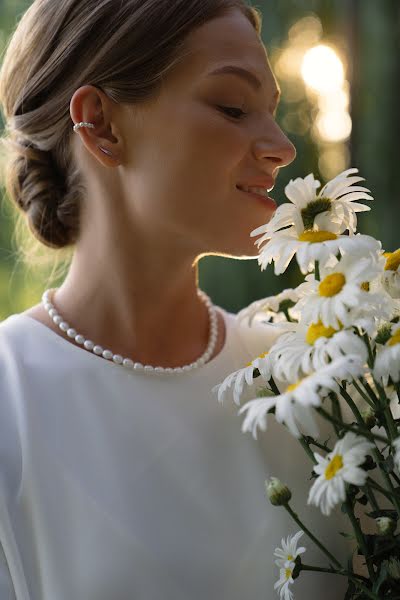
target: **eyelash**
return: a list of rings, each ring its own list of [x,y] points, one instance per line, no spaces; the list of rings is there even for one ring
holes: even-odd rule
[[[237,120],[239,120],[244,116],[247,114],[239,108],[233,107],[219,106],[218,108],[233,118]],[[242,114],[239,117],[229,114],[229,111],[236,111],[240,113]]]

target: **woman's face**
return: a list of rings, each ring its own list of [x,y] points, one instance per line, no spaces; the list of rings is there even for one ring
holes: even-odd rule
[[[126,183],[131,194],[135,225],[153,234],[154,244],[171,244],[191,255],[217,254],[234,257],[256,257],[259,250],[249,232],[270,220],[276,208],[267,202],[262,202],[237,189],[238,184],[255,184],[260,178],[266,180],[260,187],[271,188],[280,168],[292,162],[296,154],[294,147],[277,124],[274,117],[278,101],[279,90],[267,58],[265,48],[251,24],[237,9],[207,23],[188,36],[183,60],[168,74],[158,99],[142,106],[139,119],[129,113],[124,124]],[[250,84],[250,79],[233,74],[209,74],[227,65],[245,68],[259,80],[260,86]],[[136,107],[128,107],[128,111],[135,111]]]

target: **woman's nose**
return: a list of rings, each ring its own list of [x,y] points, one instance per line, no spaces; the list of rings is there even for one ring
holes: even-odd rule
[[[276,167],[283,167],[289,165],[296,157],[297,152],[295,147],[276,122],[272,131],[270,127],[266,135],[258,139],[255,143],[255,154],[258,159],[268,159],[272,161]]]

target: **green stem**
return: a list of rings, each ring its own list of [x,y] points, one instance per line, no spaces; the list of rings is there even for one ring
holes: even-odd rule
[[[358,429],[354,426],[343,423],[337,420],[321,407],[316,407],[316,411],[322,416],[334,424],[338,425],[342,428],[349,431],[353,431],[355,433],[360,434]],[[362,433],[361,434],[368,438],[372,441],[376,440],[381,441],[387,444],[388,442],[387,438],[377,434],[374,434],[368,430]]]
[[[316,460],[312,451],[309,446],[309,444],[306,439],[305,436],[303,436],[299,438],[299,441],[302,446],[311,460],[314,464],[317,464],[317,460]]]
[[[332,405],[332,416],[339,421],[342,422],[343,420],[342,414],[339,402],[338,403],[337,394],[333,393],[328,395],[331,399]],[[335,426],[336,433],[339,438],[338,432]]]
[[[390,499],[395,506],[400,519],[400,499],[397,492],[396,492],[392,482],[388,473],[382,468],[380,469],[387,484],[390,489],[390,491],[393,496],[394,497]],[[380,452],[376,447],[373,451],[378,461],[380,461],[384,459],[383,455]]]
[[[308,536],[341,571],[343,568],[339,561],[334,557],[316,537],[305,527],[301,521],[298,516],[292,509],[289,505],[289,503],[283,505],[284,507],[300,527]]]
[[[368,350],[368,354],[369,358],[368,360],[368,364],[371,370],[373,369],[374,365],[374,358],[371,347],[369,337],[367,333],[366,332],[363,336],[365,342]]]
[[[366,577],[349,572],[343,569],[343,570],[338,571],[334,569],[329,568],[317,567],[310,565],[308,565],[301,563],[300,567],[300,571],[304,570],[313,571],[323,572],[341,575],[346,576],[352,576],[357,577],[364,581],[368,584],[369,580]]]
[[[400,381],[399,383],[395,383],[395,387],[397,394],[399,404],[400,402]]]
[[[341,394],[347,402],[352,410],[354,415],[356,418],[358,423],[362,430],[370,431],[368,429],[357,406],[351,397],[345,390],[342,386],[340,386]]]
[[[319,261],[315,261],[315,279],[318,281],[320,281],[320,276]]]
[[[365,485],[361,487],[361,488],[367,496],[371,505],[373,509],[377,511],[381,509],[380,508],[378,504],[374,493],[372,489],[373,486],[369,484],[368,480]]]
[[[323,450],[328,453],[329,453],[333,450],[330,448],[325,444],[319,442],[310,438],[308,440],[307,436],[305,439],[309,446],[313,445]]]
[[[390,500],[392,500],[391,493],[387,490],[378,484],[370,477],[368,477],[367,480],[368,485],[369,485],[373,488],[378,491]]]
[[[355,575],[343,570],[343,571],[338,572],[334,570],[330,569],[315,567],[307,565],[301,564],[301,570],[308,571],[313,571],[331,573],[346,576],[357,586],[363,591],[366,596],[375,600],[379,600],[379,597],[374,594],[359,581],[355,578],[357,577],[361,579],[366,582],[369,580],[364,577],[359,575]]]
[[[375,404],[375,405],[379,407],[380,405],[379,398],[376,394],[375,392],[369,384],[364,377],[360,377],[360,380],[365,389],[369,394],[372,400]]]
[[[378,391],[379,396],[382,404],[384,415],[386,422],[388,431],[388,435],[390,443],[394,440],[397,435],[397,429],[392,416],[390,408],[390,402],[386,396],[384,388],[378,383],[374,380],[375,385]]]
[[[269,381],[269,385],[270,385],[272,390],[275,394],[276,395],[280,395],[281,393],[278,388],[272,376],[271,375],[271,379]]]
[[[365,558],[369,574],[371,581],[375,581],[375,574],[372,561],[368,556],[368,552],[365,541],[364,535],[359,524],[359,520],[355,516],[353,512],[353,507],[350,501],[347,499],[343,502],[345,509],[346,513],[349,517],[356,535],[358,544]]]
[[[355,388],[364,400],[368,403],[371,408],[376,409],[376,405],[374,403],[368,396],[361,388],[353,378],[353,380],[352,382]]]

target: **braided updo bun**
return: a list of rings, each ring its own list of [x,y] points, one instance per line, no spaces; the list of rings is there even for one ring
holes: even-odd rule
[[[44,151],[34,147],[31,142],[21,137],[7,138],[6,143],[9,150],[9,163],[6,178],[6,186],[9,194],[20,210],[25,213],[28,226],[35,237],[46,246],[53,248],[63,248],[76,242],[79,230],[79,209],[81,198],[79,182],[79,174],[75,170],[75,177],[68,174],[68,168],[61,168],[52,151]]]
[[[46,246],[59,249],[74,245],[78,239],[81,209],[85,200],[86,192],[72,147],[73,125],[70,113],[70,101],[76,90],[85,85],[97,86],[117,103],[133,105],[153,99],[160,89],[164,77],[180,59],[186,37],[196,28],[234,8],[241,10],[260,35],[261,29],[261,15],[259,9],[248,6],[245,0],[123,0],[34,0],[17,25],[6,49],[0,73],[0,104],[4,112],[7,135],[2,138],[7,163],[5,174],[6,191],[15,206],[23,213],[34,236]]]

